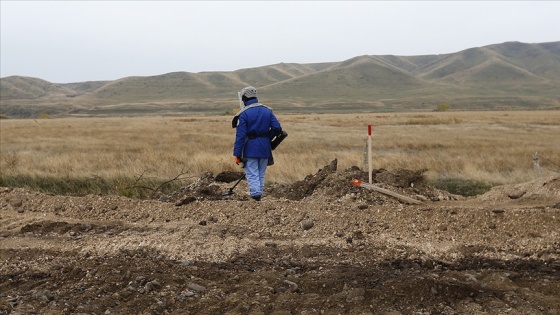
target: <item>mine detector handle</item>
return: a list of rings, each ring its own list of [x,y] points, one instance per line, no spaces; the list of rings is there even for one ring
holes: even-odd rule
[[[244,104],[242,100],[241,92],[238,92],[238,96],[239,102],[240,110],[242,110],[244,106]]]
[[[236,128],[238,124],[239,117],[239,113],[233,117],[232,122],[232,128]],[[244,107],[244,103],[242,99],[241,92],[236,93],[238,94],[239,103],[240,111],[242,111]]]

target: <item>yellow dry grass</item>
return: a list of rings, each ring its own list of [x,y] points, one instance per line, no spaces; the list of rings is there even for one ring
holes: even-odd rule
[[[505,112],[449,112],[296,115],[276,114],[289,136],[274,153],[276,164],[270,168],[267,177],[269,182],[288,183],[304,179],[306,175],[313,174],[336,158],[340,169],[356,166],[366,170],[367,125],[373,125],[372,168],[426,170],[426,175],[433,179],[457,178],[482,181],[490,183],[517,183],[534,179],[533,152],[540,152],[543,175],[560,171],[560,111],[509,111]],[[183,171],[196,176],[206,171],[214,173],[239,169],[233,162],[232,151],[235,130],[230,127],[231,116],[160,117],[68,118],[29,120],[12,119],[0,120],[0,175],[20,175],[75,177],[98,177],[108,178],[119,176],[170,179]]]

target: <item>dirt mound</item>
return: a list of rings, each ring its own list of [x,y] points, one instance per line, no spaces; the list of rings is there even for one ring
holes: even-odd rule
[[[393,197],[386,196],[374,191],[356,187],[351,182],[354,178],[367,182],[368,174],[355,166],[349,168],[341,172],[337,172],[337,160],[335,159],[315,174],[306,176],[303,180],[290,184],[284,185],[278,184],[265,187],[265,195],[273,198],[297,201],[307,199],[323,199],[327,201],[346,199],[358,200],[372,204],[395,203],[400,202]],[[414,171],[404,169],[390,170],[378,169],[372,172],[373,182],[378,186],[418,200],[425,201],[457,200],[462,197],[428,186],[423,175],[425,170]],[[238,186],[237,191],[242,192],[234,196],[223,194],[233,187],[231,184],[229,188],[222,183],[236,182],[243,176],[243,172],[223,172],[214,177],[212,173],[205,173],[197,181],[161,200],[173,202],[180,205],[196,201],[225,199],[246,200],[246,181],[242,179],[243,184]]]
[[[289,185],[276,185],[273,189],[269,189],[269,195],[279,198],[285,198],[291,200],[301,200],[306,197],[313,195],[316,190],[321,187],[324,187],[324,183],[330,175],[335,174],[337,170],[337,160],[335,159],[328,165],[321,169],[314,175],[308,175],[302,180]],[[348,186],[349,182],[346,182],[342,185]]]
[[[545,199],[553,201],[560,202],[560,177],[554,177],[540,178],[530,182],[512,185],[506,185],[494,187],[488,192],[475,198],[480,201],[502,201],[515,200],[518,202],[529,202],[532,200],[540,200]]]
[[[193,183],[169,195],[161,195],[158,200],[140,200],[117,196],[64,196],[45,194],[20,188],[0,187],[0,314],[395,314],[560,314],[560,208],[558,200],[559,179],[496,188],[485,196],[459,200],[426,184],[421,171],[399,170],[376,170],[373,175],[374,185],[417,199],[427,199],[420,205],[403,203],[399,199],[350,184],[351,179],[368,180],[368,174],[355,167],[339,171],[335,161],[296,184],[271,186],[261,202],[246,198],[247,181],[241,180],[234,195],[222,196],[223,192],[234,186],[242,174],[204,174]]]

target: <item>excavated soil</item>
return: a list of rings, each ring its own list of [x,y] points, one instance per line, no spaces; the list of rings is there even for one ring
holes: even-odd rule
[[[157,200],[137,200],[114,196],[62,196],[45,194],[18,188],[0,187],[0,314],[560,314],[560,178],[545,178],[522,184],[496,187],[484,195],[465,198],[432,188],[423,180],[422,171],[398,170],[375,170],[374,185],[420,201],[416,204],[351,184],[352,179],[368,180],[367,174],[356,168],[338,171],[336,161],[293,185],[269,185],[262,201],[257,202],[247,198],[247,183],[243,180],[231,190],[243,173],[205,174],[188,186],[170,195],[160,195]]]

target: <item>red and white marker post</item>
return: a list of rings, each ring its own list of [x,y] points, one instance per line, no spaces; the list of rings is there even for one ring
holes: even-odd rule
[[[369,180],[369,184],[372,184],[372,178],[371,159],[371,145],[372,139],[371,135],[372,133],[371,129],[371,125],[368,125],[368,157],[367,155],[368,163],[368,168]]]

